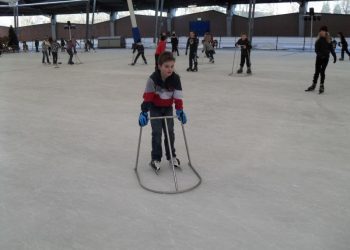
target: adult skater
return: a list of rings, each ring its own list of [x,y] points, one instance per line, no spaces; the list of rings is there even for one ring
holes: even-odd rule
[[[334,59],[333,63],[336,63],[336,56],[335,52],[333,48],[332,41],[330,34],[329,35],[327,26],[322,26],[319,32],[318,37],[315,43],[315,51],[317,55],[316,57],[315,70],[314,76],[313,79],[313,84],[307,89],[304,91],[313,91],[316,87],[319,75],[321,75],[321,79],[319,91],[319,94],[322,94],[324,91],[325,71],[327,67],[329,61],[330,53],[331,53]]]
[[[191,31],[189,37],[187,41],[186,48],[186,56],[188,53],[188,48],[189,50],[189,66],[187,69],[187,71],[193,71],[197,72],[198,70],[197,52],[199,41],[199,40],[194,32]]]
[[[206,34],[203,41],[203,48],[202,53],[205,52],[205,54],[209,60],[210,63],[214,63],[214,57],[215,51],[213,45],[213,40],[211,35],[210,34]]]
[[[178,48],[179,40],[175,32],[173,32],[171,37],[172,53],[174,54],[176,51],[177,55],[178,56],[179,56],[179,52]]]
[[[135,65],[139,57],[142,56],[142,60],[143,59],[145,64],[147,64],[147,61],[144,54],[144,47],[140,39],[139,39],[136,44],[133,45],[133,55],[136,51],[137,49],[138,53],[133,62],[131,65]]]
[[[60,45],[56,40],[51,43],[52,53],[53,65],[57,65],[58,53],[59,47],[60,49]]]
[[[68,64],[72,65],[74,64],[73,59],[73,49],[74,45],[72,41],[73,40],[69,40],[68,42],[67,40],[66,50],[69,56],[69,59]]]
[[[339,61],[343,61],[344,59],[344,53],[345,51],[348,56],[349,56],[349,61],[350,59],[350,53],[348,49],[348,44],[345,38],[345,37],[342,32],[339,32],[338,35],[340,38],[339,46],[341,46],[341,58],[339,58]]]
[[[150,111],[150,117],[173,116],[173,103],[175,103],[176,114],[179,120],[184,124],[188,121],[183,110],[182,89],[180,78],[174,71],[175,59],[172,52],[164,52],[159,56],[158,69],[149,78],[147,82],[145,91],[143,95],[144,102],[140,105],[142,111],[139,116],[139,125],[143,127],[147,125],[148,121],[148,111]],[[165,139],[164,142],[167,160],[176,167],[180,167],[180,162],[176,155],[174,145],[175,138],[174,129],[174,123],[173,119],[167,119],[167,123],[170,139],[171,150],[173,158],[171,159],[170,151],[168,145],[164,119],[156,119],[151,121],[152,133],[152,144],[151,161],[150,165],[157,173],[160,169],[160,164],[162,156],[162,131],[163,129]]]
[[[241,33],[241,35],[240,39],[236,42],[235,47],[240,47],[241,49],[241,56],[240,67],[237,72],[239,74],[241,74],[243,72],[243,68],[246,61],[247,67],[247,74],[251,74],[252,73],[251,68],[250,56],[252,47],[246,33]]]
[[[157,72],[158,68],[158,61],[159,55],[165,51],[166,49],[166,41],[167,37],[165,33],[162,33],[160,39],[160,41],[158,42],[155,54],[155,69]]]
[[[45,64],[45,59],[46,59],[48,64],[51,64],[49,59],[48,50],[48,49],[50,45],[49,41],[46,38],[42,43],[41,48],[42,46],[42,55],[43,55],[42,59],[42,63]]]
[[[39,40],[36,39],[35,42],[35,46],[36,52],[39,52]]]

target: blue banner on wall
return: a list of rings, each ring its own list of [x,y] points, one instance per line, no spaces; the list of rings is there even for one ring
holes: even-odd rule
[[[210,32],[210,21],[190,21],[189,25],[190,27],[190,31],[196,32],[197,36],[205,36],[203,35],[207,32]]]

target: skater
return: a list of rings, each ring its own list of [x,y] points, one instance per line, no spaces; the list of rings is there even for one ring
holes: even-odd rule
[[[147,64],[147,61],[144,55],[144,47],[141,41],[142,40],[138,40],[136,44],[133,45],[133,55],[136,51],[137,49],[138,53],[133,62],[131,65],[135,65],[140,55],[142,56],[142,60],[143,59],[145,64]]]
[[[345,38],[345,37],[342,32],[339,32],[338,35],[340,38],[340,43],[339,41],[338,45],[341,46],[341,58],[339,58],[339,61],[343,61],[344,59],[344,53],[345,51],[348,56],[349,56],[349,61],[350,59],[350,53],[348,49],[348,44]]]
[[[161,36],[160,41],[158,43],[155,54],[155,71],[159,70],[158,69],[158,61],[159,55],[165,51],[166,49],[166,40],[167,38],[165,33],[162,33]]]
[[[179,120],[184,124],[188,121],[183,110],[182,89],[180,78],[174,71],[175,59],[172,53],[166,51],[159,56],[158,69],[149,77],[143,97],[144,100],[140,107],[142,111],[139,116],[139,125],[143,127],[148,124],[148,111],[150,111],[150,117],[173,116],[173,103],[175,103],[176,114]],[[175,139],[174,128],[174,123],[173,119],[167,119],[167,123],[170,139],[171,150],[173,158],[171,160],[164,120],[160,119],[151,120],[152,134],[152,144],[151,161],[150,165],[157,173],[160,169],[160,164],[162,156],[162,130],[165,138],[164,142],[167,161],[168,159],[170,165],[174,165],[176,167],[180,167],[180,162],[175,153],[174,143]]]
[[[67,43],[66,50],[69,55],[69,59],[68,64],[72,65],[74,64],[73,59],[73,48],[74,46],[72,40],[71,40],[67,41]]]
[[[187,71],[193,71],[197,72],[198,70],[197,52],[199,41],[199,40],[194,32],[191,31],[189,37],[187,41],[186,47],[186,51],[185,55],[187,55],[188,51],[188,47],[189,49],[189,66],[187,69]]]
[[[48,50],[48,49],[50,45],[49,41],[45,39],[42,43],[41,48],[42,46],[42,53],[43,55],[42,59],[42,63],[45,64],[45,57],[46,59],[48,64],[51,64],[49,59]]]
[[[209,62],[212,63],[214,63],[214,57],[215,51],[213,45],[213,40],[211,35],[210,34],[206,34],[203,41],[203,48],[202,53],[205,52],[206,57],[209,58]]]
[[[61,52],[64,52],[65,50],[65,46],[66,44],[64,39],[62,37],[61,39]]]
[[[53,61],[53,65],[56,65],[57,66],[58,51],[60,47],[60,45],[57,41],[53,41],[51,44],[52,52]]]
[[[175,32],[173,32],[171,37],[172,53],[174,54],[176,51],[177,55],[178,57],[179,55],[178,45],[179,41],[178,38]]]
[[[251,74],[252,73],[251,69],[250,56],[251,49],[252,47],[249,41],[246,33],[241,33],[241,38],[236,42],[235,47],[236,47],[240,46],[241,50],[241,58],[240,67],[237,72],[239,74],[241,74],[243,72],[243,68],[246,61],[247,67],[247,74]]]
[[[39,52],[39,39],[38,41],[36,38],[35,43],[36,52]]]
[[[52,50],[51,45],[53,41],[53,40],[50,36],[48,39],[49,42],[48,53],[51,58],[51,52]]]
[[[322,26],[320,29],[318,37],[315,43],[315,51],[317,55],[316,57],[315,70],[314,76],[313,79],[313,84],[307,89],[304,91],[313,91],[316,87],[319,75],[321,75],[321,80],[320,84],[319,93],[320,94],[324,93],[325,69],[326,70],[329,60],[330,53],[331,53],[334,59],[333,63],[336,63],[336,55],[331,42],[331,37],[329,33],[328,34],[328,30],[327,26]]]

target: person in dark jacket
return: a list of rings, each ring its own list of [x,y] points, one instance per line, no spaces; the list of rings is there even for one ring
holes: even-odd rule
[[[39,52],[39,39],[38,41],[36,38],[35,43],[36,52]]]
[[[241,38],[236,42],[235,47],[240,47],[241,49],[241,58],[240,67],[237,72],[239,74],[243,72],[243,68],[245,63],[247,64],[247,74],[251,74],[252,73],[251,68],[250,55],[252,46],[251,45],[246,33],[242,33],[241,36]]]
[[[341,46],[341,58],[339,58],[339,61],[343,61],[344,59],[344,53],[345,51],[348,56],[349,56],[349,61],[350,59],[350,53],[348,49],[348,44],[345,38],[345,37],[342,32],[339,32],[338,35],[340,38],[340,43],[339,41],[338,45]]]
[[[178,56],[179,56],[179,52],[178,48],[179,40],[175,32],[173,32],[171,37],[172,53],[174,54],[176,51],[177,55]]]
[[[172,52],[165,51],[159,57],[158,64],[158,68],[148,79],[143,96],[143,101],[141,105],[141,112],[139,116],[139,125],[142,127],[148,125],[148,112],[150,112],[150,117],[173,116],[173,104],[175,104],[176,114],[177,117],[183,125],[187,122],[186,114],[183,110],[182,89],[180,78],[174,71],[175,59]],[[167,118],[166,121],[162,119],[151,119],[152,135],[152,150],[151,155],[152,159],[150,165],[157,173],[160,168],[160,164],[162,156],[162,134],[164,132],[166,157],[171,166],[180,167],[180,162],[176,155],[174,144],[175,139],[174,126],[174,122],[172,118]],[[169,149],[168,138],[166,131],[166,124],[168,128],[170,148]]]
[[[313,91],[316,87],[319,76],[320,75],[321,75],[321,79],[320,83],[319,94],[325,93],[324,92],[325,71],[326,69],[329,61],[330,53],[331,53],[334,59],[333,63],[336,63],[336,56],[332,43],[332,39],[329,33],[328,34],[328,30],[327,26],[322,26],[320,29],[318,37],[315,43],[315,50],[316,56],[315,71],[312,85],[307,89],[304,91]]]
[[[186,48],[186,56],[188,53],[188,48],[189,50],[189,66],[187,69],[187,71],[198,71],[198,70],[197,51],[199,42],[199,40],[194,32],[191,31],[189,37],[187,41]]]
[[[61,39],[61,52],[64,52],[65,50],[65,46],[66,44],[64,39],[62,37]]]
[[[136,51],[137,49],[138,53],[133,62],[131,65],[135,65],[140,55],[141,57],[142,55],[142,59],[143,59],[145,64],[147,64],[147,61],[144,54],[144,47],[141,41],[142,40],[138,40],[136,44],[133,44],[133,55]]]

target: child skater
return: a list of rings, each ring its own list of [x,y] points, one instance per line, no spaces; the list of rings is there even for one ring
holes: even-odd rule
[[[186,46],[186,53],[185,53],[187,56],[188,49],[189,47],[189,68],[187,68],[187,71],[193,71],[197,72],[198,70],[197,52],[199,41],[199,40],[194,32],[191,31]]]
[[[178,38],[175,32],[173,32],[171,37],[172,53],[174,54],[176,51],[177,55],[178,57],[179,55],[178,45],[179,41]]]
[[[209,62],[212,63],[214,63],[214,57],[215,51],[213,46],[213,42],[212,35],[208,34],[206,34],[203,43],[203,47],[202,54],[204,51],[206,55],[209,59]]]
[[[350,53],[348,49],[348,44],[345,38],[345,37],[342,32],[339,32],[338,35],[340,38],[339,46],[341,46],[341,59],[340,57],[339,61],[343,61],[344,59],[344,53],[345,51],[348,56],[349,56],[349,61],[350,59]]]
[[[313,79],[313,84],[307,89],[304,91],[313,91],[316,87],[319,75],[321,75],[321,79],[319,91],[319,94],[322,94],[324,91],[325,71],[327,67],[329,61],[330,53],[331,53],[334,59],[333,63],[336,63],[336,55],[334,51],[332,43],[332,39],[329,33],[328,34],[328,30],[327,26],[322,26],[319,32],[318,37],[315,43],[315,51],[317,55],[316,57],[315,70],[314,76]]]
[[[172,52],[165,51],[159,57],[158,68],[148,79],[143,97],[144,100],[140,107],[142,111],[139,116],[139,125],[143,127],[147,125],[148,121],[148,111],[150,111],[150,117],[173,116],[173,103],[175,103],[176,114],[179,119],[184,125],[187,121],[186,115],[183,110],[182,89],[180,78],[174,71],[175,59]],[[174,129],[174,123],[173,119],[167,119],[167,123],[170,139],[171,150],[173,158],[171,158],[170,151],[168,146],[167,135],[165,129],[165,121],[161,119],[151,120],[152,134],[152,148],[150,165],[156,173],[160,170],[160,164],[162,156],[162,130],[165,138],[164,141],[167,161],[168,160],[170,165],[174,165],[176,167],[180,167],[180,162],[176,155],[174,145],[175,138]]]
[[[58,53],[60,46],[60,44],[55,40],[53,40],[51,44],[52,52],[53,61],[53,65],[57,66]]]
[[[155,54],[155,69],[157,72],[158,68],[158,61],[159,55],[165,51],[166,49],[166,42],[167,36],[163,33],[162,32],[160,39],[160,41],[158,42]]]
[[[236,47],[240,46],[241,50],[241,58],[240,67],[237,72],[239,74],[241,74],[243,72],[243,68],[246,61],[247,67],[247,74],[251,74],[252,73],[251,69],[250,54],[252,46],[251,45],[246,33],[241,33],[241,38],[237,41],[235,45]]]
[[[138,53],[134,60],[134,62],[130,65],[135,65],[140,55],[142,56],[142,60],[143,59],[145,64],[147,64],[147,61],[144,54],[144,47],[140,39],[139,39],[135,45],[134,47],[133,45],[133,55],[136,51],[137,49]]]

